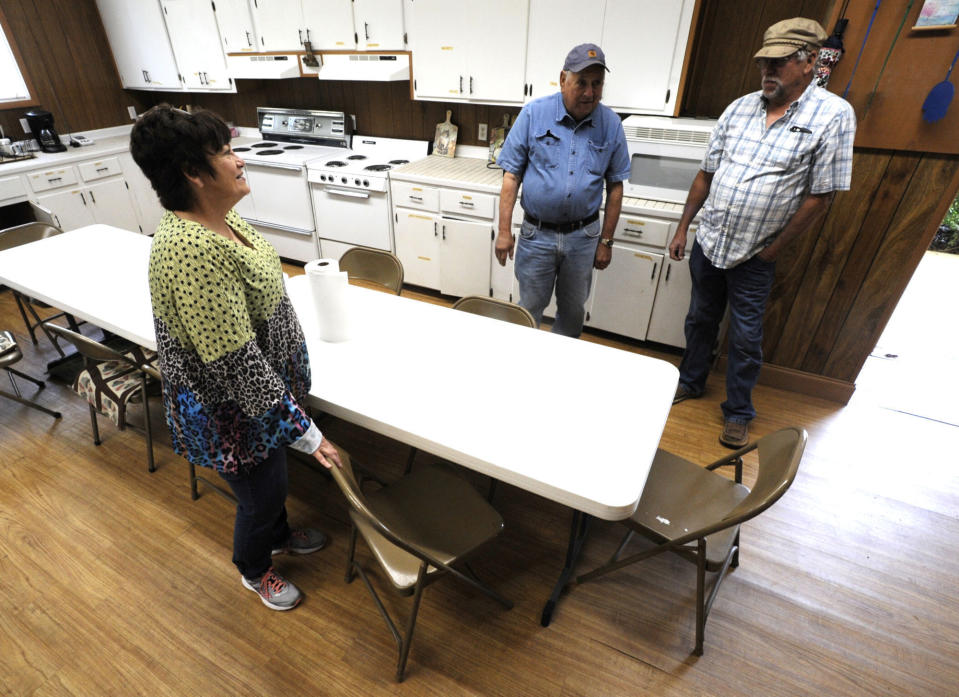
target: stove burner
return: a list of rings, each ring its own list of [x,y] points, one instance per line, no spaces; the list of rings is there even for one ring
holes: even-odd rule
[[[289,145],[283,147],[283,150],[296,150],[301,149],[305,146],[299,145]]]
[[[246,152],[251,150],[251,148],[249,147],[237,147],[232,149],[234,153],[239,152]]]
[[[333,160],[325,163],[324,166],[329,167],[342,167],[347,166],[345,162],[337,160]]]
[[[395,159],[389,161],[388,164],[393,165],[401,165],[409,163],[409,160],[405,159]]]
[[[352,160],[363,160],[368,158],[364,155],[354,154],[349,156],[345,159]]]
[[[277,143],[271,142],[262,142],[258,143],[251,145],[252,148],[270,148],[277,147]]]
[[[256,154],[261,155],[278,155],[283,154],[283,150],[261,150]]]
[[[375,165],[370,165],[364,168],[365,171],[386,171],[391,169],[391,165],[387,164],[373,164]]]

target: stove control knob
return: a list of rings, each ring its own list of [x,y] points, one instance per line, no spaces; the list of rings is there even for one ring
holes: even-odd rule
[[[361,180],[358,178],[354,180],[354,182],[356,186],[360,186],[361,184]]]
[[[347,179],[345,176],[341,178],[341,180],[343,184],[347,184]]]
[[[326,180],[326,176],[325,174],[321,174],[319,177],[321,182],[322,181],[325,182]]]
[[[363,180],[363,184],[364,186],[369,187],[369,180]]]

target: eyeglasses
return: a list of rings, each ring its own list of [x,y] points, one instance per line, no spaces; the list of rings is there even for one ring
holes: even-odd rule
[[[775,58],[772,59],[763,57],[755,59],[756,66],[762,69],[779,69],[794,59],[798,56],[798,51],[785,57]]]

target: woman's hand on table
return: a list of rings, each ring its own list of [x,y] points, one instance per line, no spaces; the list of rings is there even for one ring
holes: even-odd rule
[[[342,465],[339,454],[334,446],[324,437],[318,448],[313,454],[314,458],[318,460],[325,468],[331,469],[335,466],[340,469]]]

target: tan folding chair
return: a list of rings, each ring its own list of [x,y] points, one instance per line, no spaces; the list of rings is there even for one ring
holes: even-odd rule
[[[468,557],[499,534],[503,527],[503,519],[467,482],[446,470],[425,466],[389,485],[364,494],[359,486],[348,454],[339,449],[343,467],[332,469],[333,477],[349,502],[352,527],[346,580],[349,584],[357,573],[370,593],[398,646],[398,657],[395,676],[398,682],[403,680],[421,598],[424,587],[446,575],[462,580],[509,609],[513,604],[480,581],[465,562]],[[412,607],[402,634],[388,612],[364,569],[355,559],[357,535],[361,536],[392,587],[400,595],[413,596]],[[453,567],[463,565],[463,571]]]
[[[88,402],[90,413],[94,444],[101,445],[97,417],[98,413],[108,416],[121,431],[128,426],[144,433],[146,439],[148,471],[155,472],[148,394],[148,380],[160,381],[160,374],[151,362],[157,357],[154,352],[136,346],[127,353],[121,353],[79,333],[50,322],[43,322],[44,330],[54,334],[73,345],[84,360],[85,369],[79,372],[71,387]],[[127,406],[132,401],[142,401],[144,426],[141,430],[126,419]]]
[[[353,247],[346,251],[339,260],[339,269],[347,272],[349,278],[368,282],[383,286],[399,296],[401,291],[404,277],[404,271],[401,261],[394,255],[387,251],[362,247]]]
[[[45,382],[10,367],[22,359],[23,355],[12,333],[4,330],[0,332],[0,368],[7,373],[13,389],[13,394],[0,388],[0,395],[31,408],[44,412],[56,418],[61,418],[61,413],[50,409],[23,397],[14,375],[36,384],[40,390],[45,387]]]
[[[662,450],[657,452],[636,512],[623,523],[630,529],[613,556],[605,565],[577,578],[576,583],[583,583],[633,563],[664,552],[674,552],[697,566],[695,655],[702,655],[705,623],[719,587],[729,568],[738,566],[740,526],[766,510],[786,492],[794,480],[807,440],[807,433],[801,428],[789,427],[768,435],[704,467]],[[758,473],[752,491],[742,484],[742,455],[758,449],[759,459]],[[623,551],[636,531],[656,543],[656,547],[621,558]],[[713,472],[722,466],[735,466],[735,481]],[[705,571],[716,573],[707,598],[705,590]]]
[[[78,323],[73,316],[65,312],[61,312],[41,318],[37,311],[36,306],[49,307],[44,304],[34,300],[16,290],[13,290],[15,300],[25,326],[34,345],[39,344],[35,333],[38,328],[44,332],[62,358],[65,354],[57,340],[57,336],[42,328],[42,322],[64,317],[72,329],[79,332]],[[60,228],[46,222],[31,222],[0,230],[0,251],[2,251],[57,235],[62,234]]]
[[[471,295],[460,298],[453,304],[452,309],[459,310],[533,328],[536,326],[534,318],[529,311],[519,305],[495,298],[478,295]]]

